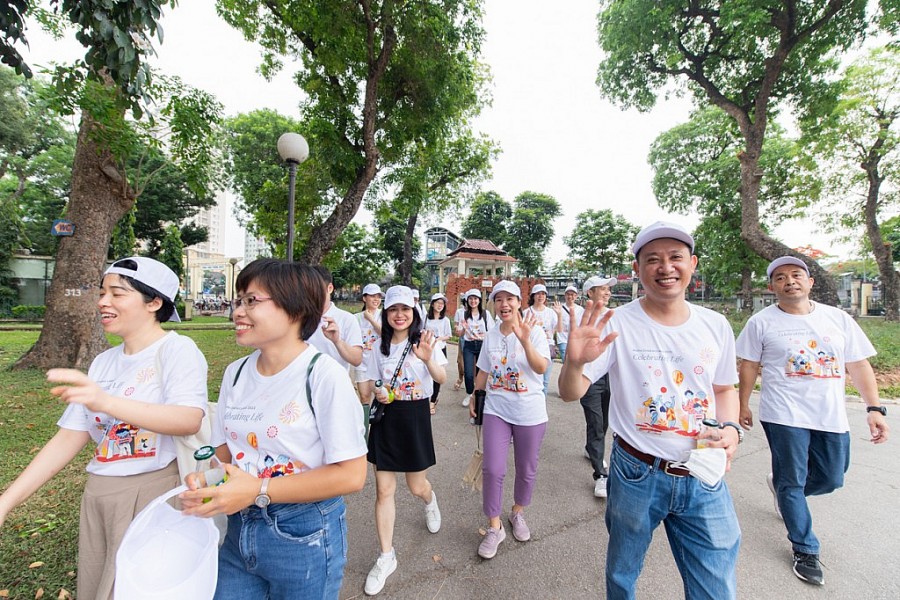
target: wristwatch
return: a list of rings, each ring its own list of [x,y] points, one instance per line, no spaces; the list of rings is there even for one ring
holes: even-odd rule
[[[263,478],[261,487],[259,493],[256,497],[254,502],[257,507],[263,509],[270,505],[271,501],[270,497],[267,493],[267,489],[269,484],[270,478]]]
[[[882,414],[882,415],[886,417],[887,411],[886,407],[882,405],[883,406],[867,406],[866,411],[869,412],[878,412]]]
[[[724,422],[719,426],[723,429],[726,427],[733,427],[737,431],[738,437],[738,445],[742,442],[744,438],[744,433],[741,427],[737,423],[733,422]]]

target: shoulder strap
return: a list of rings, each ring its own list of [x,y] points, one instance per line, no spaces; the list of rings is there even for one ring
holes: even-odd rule
[[[249,360],[250,356],[247,356],[240,364],[236,373],[233,380],[232,386],[233,388],[236,384],[244,367],[248,360]]]
[[[311,383],[310,381],[313,368],[315,364],[321,355],[318,351],[311,360],[307,370],[306,385],[306,395],[309,406],[311,411],[315,418],[315,411],[313,407],[311,396]]]

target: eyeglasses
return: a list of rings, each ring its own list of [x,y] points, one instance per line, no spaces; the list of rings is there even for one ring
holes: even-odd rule
[[[232,309],[235,310],[243,306],[245,306],[247,310],[251,310],[258,304],[272,299],[273,298],[250,295],[250,296],[241,297],[234,299],[231,303]]]

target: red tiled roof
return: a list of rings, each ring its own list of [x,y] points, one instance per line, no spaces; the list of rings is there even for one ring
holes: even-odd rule
[[[492,241],[481,239],[467,239],[459,246],[454,250],[448,254],[448,257],[456,255],[460,253],[484,255],[491,255],[508,256],[507,253],[500,249]]]

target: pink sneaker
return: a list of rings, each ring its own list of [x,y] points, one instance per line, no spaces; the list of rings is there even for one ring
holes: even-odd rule
[[[478,555],[485,559],[491,559],[496,555],[499,545],[505,540],[506,536],[505,531],[501,525],[499,529],[489,527],[486,534],[478,547]]]
[[[530,540],[530,531],[525,520],[522,512],[511,512],[509,516],[509,521],[511,525],[514,539],[523,542]]]

